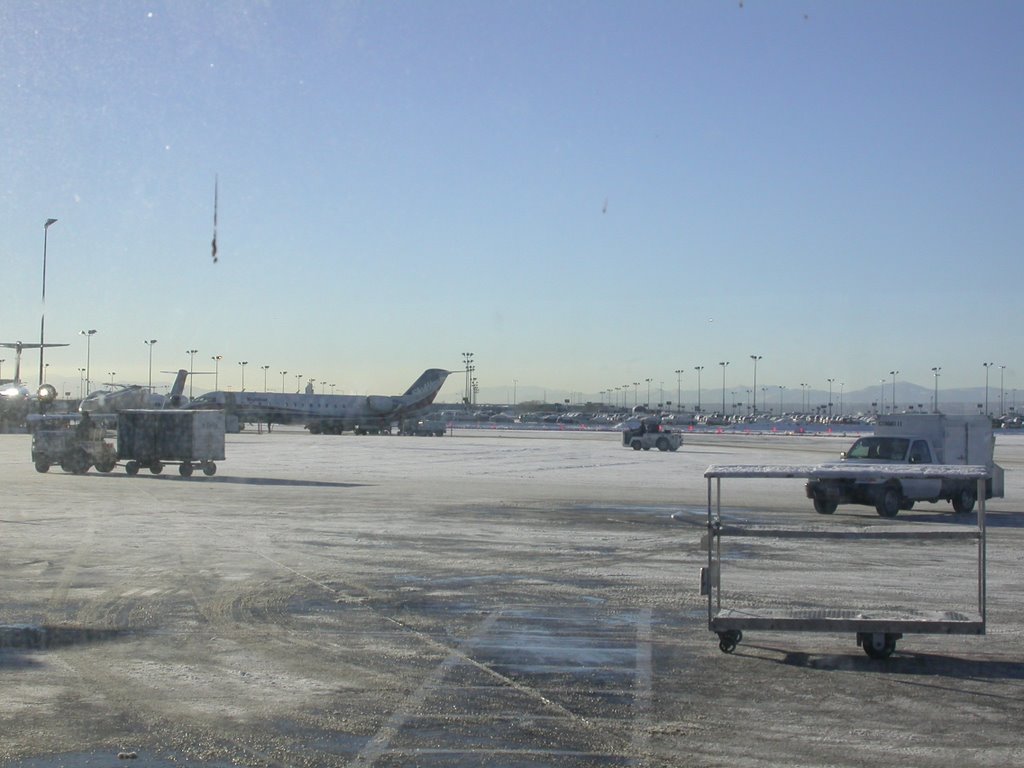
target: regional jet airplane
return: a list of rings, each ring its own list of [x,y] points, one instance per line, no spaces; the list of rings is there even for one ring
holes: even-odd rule
[[[392,422],[410,417],[432,403],[450,372],[442,369],[428,369],[400,396],[331,395],[310,393],[233,392],[217,391],[201,395],[192,400],[185,408],[224,410],[229,424],[233,415],[239,425],[246,423],[289,424],[302,423],[315,435],[322,432],[338,434],[345,430],[363,433],[389,429]]]

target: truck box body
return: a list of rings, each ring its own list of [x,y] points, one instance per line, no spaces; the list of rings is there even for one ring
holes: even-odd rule
[[[927,439],[938,455],[934,457],[934,463],[945,464],[968,464],[992,466],[995,440],[991,420],[983,415],[959,416],[940,414],[896,414],[879,418],[875,428],[875,436],[907,436]]]
[[[223,460],[225,456],[225,420],[223,411],[189,410],[123,410],[118,417],[118,458],[147,462],[155,460],[168,461],[202,461]]]

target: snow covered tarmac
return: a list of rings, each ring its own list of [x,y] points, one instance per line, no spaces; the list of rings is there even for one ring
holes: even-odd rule
[[[187,759],[217,765],[857,765],[899,757],[911,765],[1007,765],[1023,761],[1019,724],[1024,718],[1022,573],[1024,440],[1012,434],[997,441],[997,459],[1007,470],[1007,498],[990,503],[988,636],[907,636],[887,662],[868,660],[848,635],[753,633],[728,657],[706,627],[706,607],[697,590],[709,463],[811,463],[832,459],[853,440],[842,436],[690,435],[679,453],[636,452],[620,447],[617,434],[460,431],[446,438],[313,436],[292,429],[270,433],[231,435],[216,477],[97,475],[37,474],[31,466],[27,436],[0,436],[0,477],[6,496],[0,519],[0,618],[7,647],[0,651],[4,706],[0,711],[0,761],[5,765],[106,765],[121,751],[138,753],[138,765],[172,765]],[[973,573],[944,575],[946,563],[911,542],[898,551],[831,552],[825,569],[838,596],[888,587],[873,568],[897,559],[914,562],[899,588],[913,599],[938,600],[954,589],[970,592]],[[729,489],[730,516],[792,524],[876,524],[871,508],[846,506],[830,519],[814,515],[798,481],[781,480]],[[798,603],[819,595],[808,581],[822,553],[806,548],[765,551],[747,547],[737,553],[774,601]],[[895,522],[959,526],[943,505],[924,504]]]

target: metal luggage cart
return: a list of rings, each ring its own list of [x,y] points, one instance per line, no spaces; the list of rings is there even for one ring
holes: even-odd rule
[[[985,482],[990,473],[985,466],[933,465],[923,468],[904,465],[898,468],[874,465],[838,470],[833,466],[801,465],[711,465],[706,471],[708,495],[707,518],[707,566],[701,569],[701,594],[707,596],[709,630],[718,634],[720,650],[731,654],[747,630],[822,632],[855,632],[858,644],[870,658],[885,659],[895,650],[896,642],[904,633],[985,635],[986,567],[985,532]],[[836,606],[800,609],[742,607],[723,607],[722,588],[722,541],[723,537],[736,538],[769,537],[802,541],[826,540],[855,542],[904,539],[922,543],[945,541],[975,541],[977,548],[977,613],[954,611],[862,611]],[[746,527],[723,523],[721,516],[722,479],[738,478],[815,478],[825,474],[834,478],[839,470],[861,477],[913,479],[944,472],[978,482],[977,525],[952,529],[897,528],[891,525],[875,525],[865,530],[844,530],[834,525],[824,528]]]

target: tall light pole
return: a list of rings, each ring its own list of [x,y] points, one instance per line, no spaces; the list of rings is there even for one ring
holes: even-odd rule
[[[684,371],[681,369],[677,369],[673,372],[675,372],[677,376],[677,390],[676,409],[678,413],[681,409],[681,376]]]
[[[697,372],[698,383],[697,392],[697,403],[696,412],[699,414],[701,411],[701,373],[705,366],[699,365],[701,366],[695,366],[694,370]]]
[[[282,377],[282,387],[281,392],[284,393],[285,391],[285,377],[287,373],[287,370],[283,370],[279,372]]]
[[[297,382],[296,389],[296,393],[300,393],[300,383],[302,376],[301,372],[300,374],[295,374],[295,375]]]
[[[986,416],[991,416],[989,409],[989,373],[990,367],[995,364],[992,362],[984,362],[982,364],[985,369],[985,399],[984,412]]]
[[[784,413],[783,401],[785,386],[783,385],[778,385],[779,393],[779,403],[780,401],[779,415],[781,418]]]
[[[645,405],[649,410],[650,406],[650,387],[652,379],[649,377],[644,380],[647,384],[647,396]]]
[[[725,415],[726,411],[726,367],[731,363],[728,361],[722,361],[718,364],[722,367],[722,414]]]
[[[832,417],[832,410],[833,406],[832,399],[832,394],[833,390],[832,386],[835,379],[833,378],[828,378],[827,381],[829,385],[828,408],[828,415],[830,422]]]
[[[638,404],[638,389],[640,382],[633,382],[634,394],[634,410]]]
[[[58,221],[53,218],[49,218],[45,221],[44,228],[44,242],[42,272],[42,303],[41,312],[39,370],[39,385],[43,385],[44,373],[44,358],[45,300],[46,276],[47,250],[47,235],[49,227]]]
[[[87,360],[85,384],[85,391],[87,395],[90,391],[91,385],[90,373],[91,371],[91,337],[97,333],[97,329],[81,330],[79,335],[85,335],[87,339]]]
[[[157,343],[157,339],[152,339],[143,341],[149,349],[149,363],[148,386],[151,392],[152,390],[152,360],[153,346]]]
[[[933,413],[939,413],[938,402],[938,381],[941,369],[941,367],[937,366],[931,368],[934,376],[934,388]]]
[[[215,382],[214,391],[219,391],[219,363],[222,358],[223,360],[223,355],[216,355],[210,357],[215,363]]]
[[[463,352],[462,355],[464,363],[465,373],[465,382],[464,403],[468,406],[471,401],[470,397],[471,375],[473,368],[472,363],[474,352]]]
[[[896,376],[901,372],[898,370],[893,370],[889,372],[892,377],[892,400],[891,404],[892,412],[896,414],[895,385],[896,387]]]
[[[1002,403],[1002,395],[1004,395],[1006,391],[1002,386],[1002,374],[1005,374],[1007,370],[1007,366],[999,366],[999,418],[1005,417],[1007,414],[1007,410],[1003,401]],[[0,362],[4,362],[1,359]]]
[[[264,392],[268,391],[267,386],[267,373],[270,366],[268,365],[264,365],[260,367],[264,370]]]
[[[191,399],[193,394],[194,368],[194,356],[198,353],[198,349],[190,349],[185,352],[190,355],[189,382],[189,398]]]
[[[757,364],[758,360],[762,359],[762,355],[749,355],[753,362],[753,376],[752,399],[752,404],[751,415],[755,417],[757,413],[756,406],[757,375]]]
[[[245,391],[244,381],[244,377],[245,367],[248,363],[248,361],[239,361],[238,365],[239,364],[241,368],[241,391]]]

